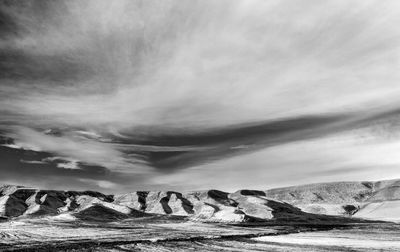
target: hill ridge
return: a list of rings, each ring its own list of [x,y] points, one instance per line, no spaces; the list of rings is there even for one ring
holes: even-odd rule
[[[396,211],[400,209],[400,180],[386,180],[384,181],[350,181],[308,184],[297,186],[284,187],[265,190],[256,190],[242,189],[232,193],[213,189],[183,192],[171,191],[136,191],[128,193],[112,195],[93,191],[44,190],[18,185],[6,185],[0,186],[0,217],[7,218],[41,216],[64,216],[70,218],[96,219],[92,215],[103,213],[105,219],[154,216],[159,215],[172,215],[181,216],[197,221],[236,222],[285,219],[292,220],[304,220],[308,218],[315,218],[319,215],[349,216],[378,219],[400,219]]]

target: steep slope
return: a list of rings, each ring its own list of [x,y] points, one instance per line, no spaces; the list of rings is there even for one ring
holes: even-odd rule
[[[394,221],[400,221],[400,180],[392,180],[388,181],[379,181],[374,184],[374,193],[361,206],[359,211],[354,215],[361,218],[377,219],[381,220]]]
[[[229,222],[240,222],[245,221],[245,214],[237,208],[237,202],[229,198],[229,193],[224,192],[216,190],[210,190],[206,191],[190,192],[184,195],[188,200],[192,202],[193,206],[194,214],[192,217],[193,220],[202,221]]]
[[[313,184],[273,189],[265,191],[266,196],[289,203],[297,207],[306,212],[318,214],[353,216],[363,218],[379,219],[384,220],[400,220],[400,211],[396,211],[400,205],[400,180],[383,181],[371,182],[367,181],[361,182],[340,182]]]
[[[356,217],[361,218],[380,220],[391,221],[396,221],[396,222],[400,221],[400,200],[395,200],[397,201],[390,201],[374,202],[368,203],[362,206],[362,207],[355,215]]]
[[[30,216],[53,216],[62,213],[69,213],[74,214],[82,211],[88,208],[99,205],[112,210],[116,208],[124,214],[130,214],[130,209],[123,206],[112,204],[113,199],[113,195],[105,195],[97,192],[89,191],[82,192],[70,191],[41,190],[19,186],[13,186],[8,185],[0,187],[0,217],[7,217]]]

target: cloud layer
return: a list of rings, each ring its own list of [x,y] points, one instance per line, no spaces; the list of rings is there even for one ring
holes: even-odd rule
[[[0,1],[0,132],[2,137],[1,158],[5,165],[1,167],[2,182],[23,183],[51,187],[98,188],[105,184],[108,190],[151,188],[171,188],[190,189],[192,177],[202,178],[196,186],[230,188],[247,186],[266,187],[277,179],[287,183],[297,183],[300,179],[320,181],[345,178],[346,171],[356,179],[377,179],[395,177],[391,163],[385,174],[377,167],[384,154],[380,149],[395,146],[397,138],[400,52],[400,4],[396,1],[328,1],[302,0],[296,3],[286,0],[270,2],[253,0],[231,1],[139,1],[121,0],[57,1],[30,0],[16,2]],[[255,184],[248,183],[253,176],[266,179]],[[370,139],[365,145],[360,136]],[[290,160],[298,169],[283,161]]]

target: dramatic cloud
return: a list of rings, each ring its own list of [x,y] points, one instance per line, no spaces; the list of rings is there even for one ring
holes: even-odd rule
[[[295,2],[287,0],[276,1],[246,0],[230,1],[194,0],[190,1],[90,0],[51,0],[4,1],[0,2],[0,88],[1,182],[24,183],[49,187],[101,188],[117,191],[123,189],[213,187],[228,188],[249,186],[268,187],[271,182],[292,183],[341,179],[377,179],[395,177],[394,166],[399,162],[386,148],[393,150],[397,144],[400,85],[400,3],[396,1],[328,1],[304,0]],[[193,183],[192,178],[201,179],[199,183]],[[254,177],[262,179],[250,184]]]

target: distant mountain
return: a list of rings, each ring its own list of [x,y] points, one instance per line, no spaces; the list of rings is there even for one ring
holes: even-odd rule
[[[216,190],[208,190],[183,193],[170,191],[141,191],[117,195],[106,195],[98,192],[90,191],[79,192],[73,191],[42,190],[20,186],[6,185],[0,187],[0,218],[20,218],[38,216],[52,216],[56,218],[108,221],[134,217],[146,217],[170,215],[175,216],[183,216],[193,221],[218,222],[248,222],[271,221],[301,222],[316,221],[334,221],[342,217],[333,217],[327,215],[355,216],[360,218],[382,219],[400,219],[400,181],[383,181],[379,182],[345,182],[316,184],[274,189],[265,191],[247,190],[240,190],[234,193],[229,193]]]
[[[106,195],[98,192],[88,191],[83,192],[46,190],[7,185],[0,187],[0,217],[7,218],[16,218],[47,216],[68,220],[75,219],[98,221],[110,221],[133,217],[145,217],[171,215],[182,216],[192,221],[217,222],[242,222],[275,221],[306,222],[312,220],[316,221],[329,220],[329,217],[306,213],[288,203],[272,200],[265,197],[263,192],[259,191],[242,190],[235,193],[228,193],[216,190],[201,191],[185,193],[156,191],[146,192],[136,192],[120,195]]]
[[[369,181],[359,182],[343,182],[323,183],[289,187],[273,189],[265,191],[266,198],[267,197],[286,202],[295,206],[306,212],[320,214],[351,216],[362,218],[385,220],[400,220],[400,180],[389,180],[373,182]]]

